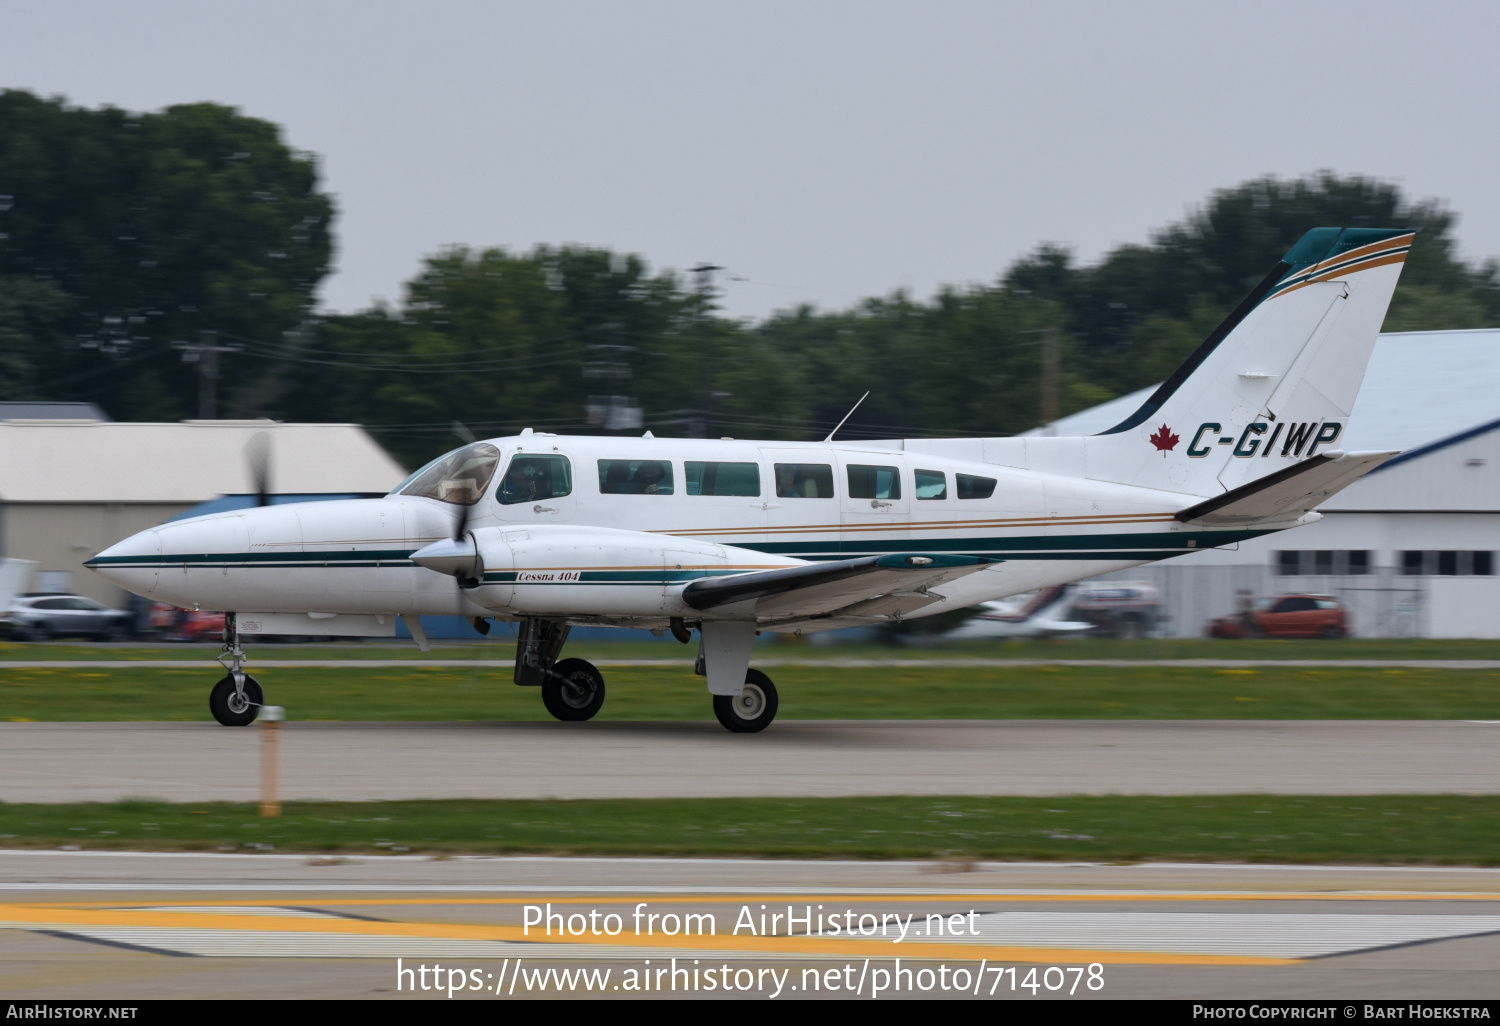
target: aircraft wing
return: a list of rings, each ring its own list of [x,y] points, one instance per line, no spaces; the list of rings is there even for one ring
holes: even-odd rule
[[[1177,512],[1174,517],[1181,522],[1205,526],[1244,525],[1253,523],[1292,520],[1309,511],[1359,478],[1400,453],[1394,451],[1318,455]]]
[[[865,557],[787,567],[691,582],[683,591],[683,601],[692,608],[705,611],[733,604],[754,602],[753,614],[758,621],[832,617],[866,621],[905,614],[944,599],[929,589],[983,569],[990,561],[968,556],[912,553]]]

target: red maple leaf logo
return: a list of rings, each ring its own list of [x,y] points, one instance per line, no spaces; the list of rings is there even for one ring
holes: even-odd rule
[[[1164,423],[1149,439],[1153,445],[1165,455],[1166,451],[1174,449],[1180,439],[1178,435],[1170,431]]]

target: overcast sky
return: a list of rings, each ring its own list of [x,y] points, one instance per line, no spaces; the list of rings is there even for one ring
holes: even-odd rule
[[[1440,197],[1462,216],[1457,233],[1467,258],[1499,256],[1500,4],[1489,2],[1034,3],[861,0],[634,2],[504,2],[0,0],[0,85],[146,112],[179,102],[216,101],[283,125],[290,144],[316,154],[338,208],[336,269],[322,289],[326,307],[347,312],[400,293],[422,257],[452,243],[525,249],[537,243],[583,243],[643,254],[656,268],[716,262],[742,281],[723,282],[726,312],[754,317],[805,301],[832,309],[900,287],[924,297],[942,283],[988,282],[1044,239],[1072,246],[1085,261],[1180,217],[1213,190],[1267,173],[1290,177],[1324,169],[1396,180],[1412,197]]]

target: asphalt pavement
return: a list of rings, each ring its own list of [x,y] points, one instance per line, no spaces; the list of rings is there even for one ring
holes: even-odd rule
[[[1463,721],[1119,720],[785,721],[757,735],[732,735],[713,722],[366,722],[290,723],[280,729],[280,792],[287,799],[552,798],[920,795],[1191,794],[1259,792],[1281,794],[1500,793],[1500,722]],[[105,801],[136,797],[176,801],[255,800],[263,727],[227,728],[211,723],[0,723],[0,800],[11,802]]]
[[[436,1001],[571,996],[726,996],[765,1000],[816,997],[1084,1000],[1095,998],[1466,1000],[1500,997],[1500,871],[1462,868],[1043,864],[669,859],[359,857],[0,851],[0,995],[25,998],[378,997]]]

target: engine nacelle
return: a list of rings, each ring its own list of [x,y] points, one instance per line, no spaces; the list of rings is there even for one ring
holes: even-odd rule
[[[528,527],[483,527],[457,541],[440,541],[413,554],[413,562],[479,584],[466,590],[471,600],[500,614],[534,616],[571,615],[655,618],[698,614],[681,601],[682,588],[694,580],[800,564],[799,560],[693,539],[605,528],[539,525]]]

